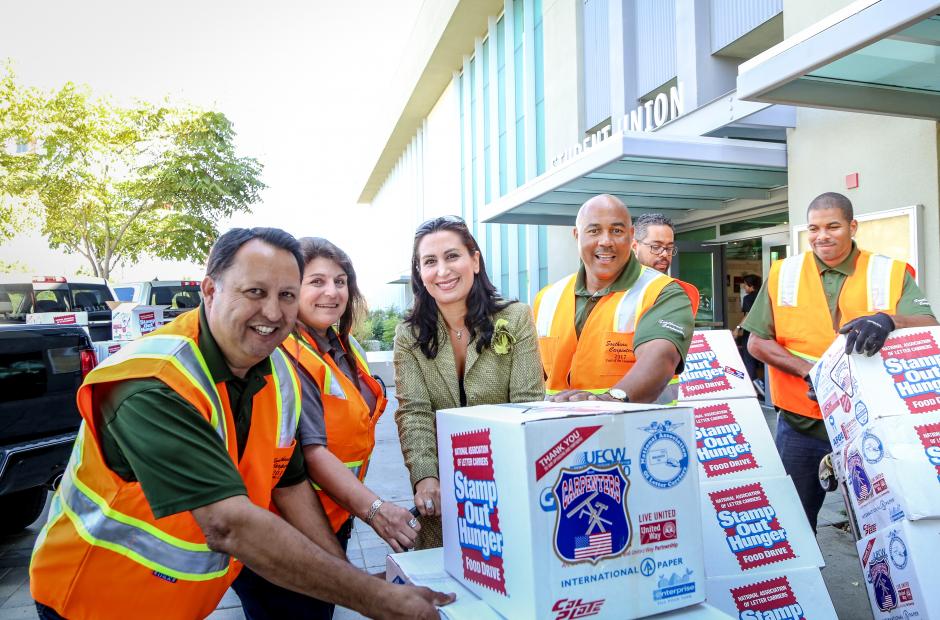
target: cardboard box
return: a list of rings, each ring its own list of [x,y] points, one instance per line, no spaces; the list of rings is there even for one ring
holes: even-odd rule
[[[874,617],[878,620],[916,618],[920,620],[940,619],[940,590],[938,586],[937,559],[940,555],[940,523],[936,520],[925,520],[914,522],[903,520],[892,526],[881,530],[857,542],[857,547]]]
[[[855,511],[860,531],[866,536],[903,518],[914,520],[940,517],[940,413],[918,415],[902,415],[881,418],[869,424],[864,432],[852,441],[839,453],[846,476],[848,493]]]
[[[439,609],[441,617],[453,620],[501,620],[502,616],[499,615],[445,571],[443,559],[443,548],[429,549],[388,555],[386,559],[386,580],[391,583],[408,584],[427,587],[437,591],[456,594],[456,601]]]
[[[692,606],[661,614],[651,617],[651,620],[734,620],[734,617],[727,614],[717,608],[706,603],[702,603]],[[579,618],[584,616],[576,615],[571,615],[566,618]]]
[[[26,315],[26,324],[71,325],[88,326],[88,316],[87,312],[48,312],[46,313],[31,313]]]
[[[833,448],[838,449],[862,434],[869,424],[885,416],[940,412],[940,327],[899,329],[893,332],[879,352],[871,357],[858,354],[844,355],[845,337],[840,335],[811,370],[811,376]]]
[[[127,341],[120,341],[110,340],[108,341],[99,341],[93,343],[98,364],[100,363],[115,353],[121,350]]]
[[[695,332],[686,358],[683,372],[679,377],[679,401],[708,400],[749,397],[756,397],[755,390],[742,361],[732,334],[729,330],[707,330]]]
[[[839,620],[819,570],[815,568],[804,568],[782,572],[707,579],[707,603],[742,620],[787,619]]]
[[[149,306],[132,303],[122,303],[112,309],[112,339],[117,340],[133,340],[153,331],[163,325],[163,310],[168,306]]]
[[[693,407],[695,422],[696,453],[699,464],[700,480],[774,477],[786,475],[777,450],[760,406],[755,398],[740,398],[735,399],[708,401],[689,401],[687,405]]]
[[[709,578],[774,571],[779,572],[800,568],[820,567],[825,564],[792,482],[788,476],[762,479],[702,482],[702,498],[703,538]]]
[[[639,618],[695,604],[705,599],[698,483],[692,452],[693,436],[691,409],[595,402],[575,403],[538,403],[484,406],[438,411],[437,423],[446,570],[503,616],[515,619],[555,617],[557,607],[578,600],[595,605],[597,618]]]
[[[456,594],[456,602],[439,609],[441,617],[450,620],[503,620],[501,616],[445,571],[443,547],[388,555],[386,559],[386,580],[391,583],[408,584],[427,587],[437,591]],[[703,603],[653,616],[650,620],[731,620],[731,616],[710,605]],[[581,599],[569,600],[565,599],[558,602],[549,617],[558,620],[566,620],[591,616],[597,607],[596,602]]]

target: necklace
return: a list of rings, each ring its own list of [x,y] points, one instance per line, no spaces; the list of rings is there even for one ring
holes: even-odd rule
[[[463,340],[462,339],[463,332],[465,328],[459,329],[450,328],[455,332],[456,338],[459,341]]]

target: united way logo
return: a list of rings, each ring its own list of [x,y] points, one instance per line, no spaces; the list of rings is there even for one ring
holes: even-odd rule
[[[868,570],[868,580],[872,585],[872,591],[875,597],[875,602],[881,612],[887,612],[895,609],[898,605],[898,594],[892,580],[885,552],[880,550],[875,552],[874,556]]]
[[[679,427],[683,423],[673,424],[669,419],[662,422],[653,421],[648,427],[640,428],[651,434],[640,449],[640,469],[645,480],[652,486],[662,489],[670,488],[678,484],[684,477],[689,467],[689,454],[685,442],[671,430]]]
[[[603,559],[621,555],[629,548],[632,536],[627,504],[627,496],[630,484],[619,463],[606,467],[591,466],[575,469],[563,468],[553,488],[557,508],[554,541],[555,553],[566,563],[597,562]]]

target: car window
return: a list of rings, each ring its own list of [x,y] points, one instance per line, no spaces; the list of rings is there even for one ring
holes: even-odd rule
[[[150,305],[166,305],[176,309],[197,308],[201,300],[200,289],[199,285],[171,285],[169,286],[153,286],[149,301]]]
[[[114,290],[118,300],[124,302],[130,302],[134,300],[134,287],[127,286],[129,287],[115,287]]]
[[[70,284],[72,303],[72,310],[88,312],[105,311],[109,309],[106,302],[113,300],[110,290],[106,285],[86,284]]]
[[[71,306],[72,302],[67,297],[68,291],[64,285],[60,285],[53,287],[47,287],[43,284],[41,289],[34,285],[35,297],[35,301],[33,307],[29,312],[39,313],[56,312],[67,312],[72,310]]]
[[[25,322],[25,315],[31,311],[32,301],[32,286],[29,284],[0,284],[0,321]]]

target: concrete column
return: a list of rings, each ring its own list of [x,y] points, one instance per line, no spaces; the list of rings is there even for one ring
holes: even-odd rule
[[[710,20],[711,0],[676,0],[676,12],[677,80],[683,87],[684,107],[686,111],[693,110],[736,88],[736,83],[738,60],[712,56],[711,49]]]

